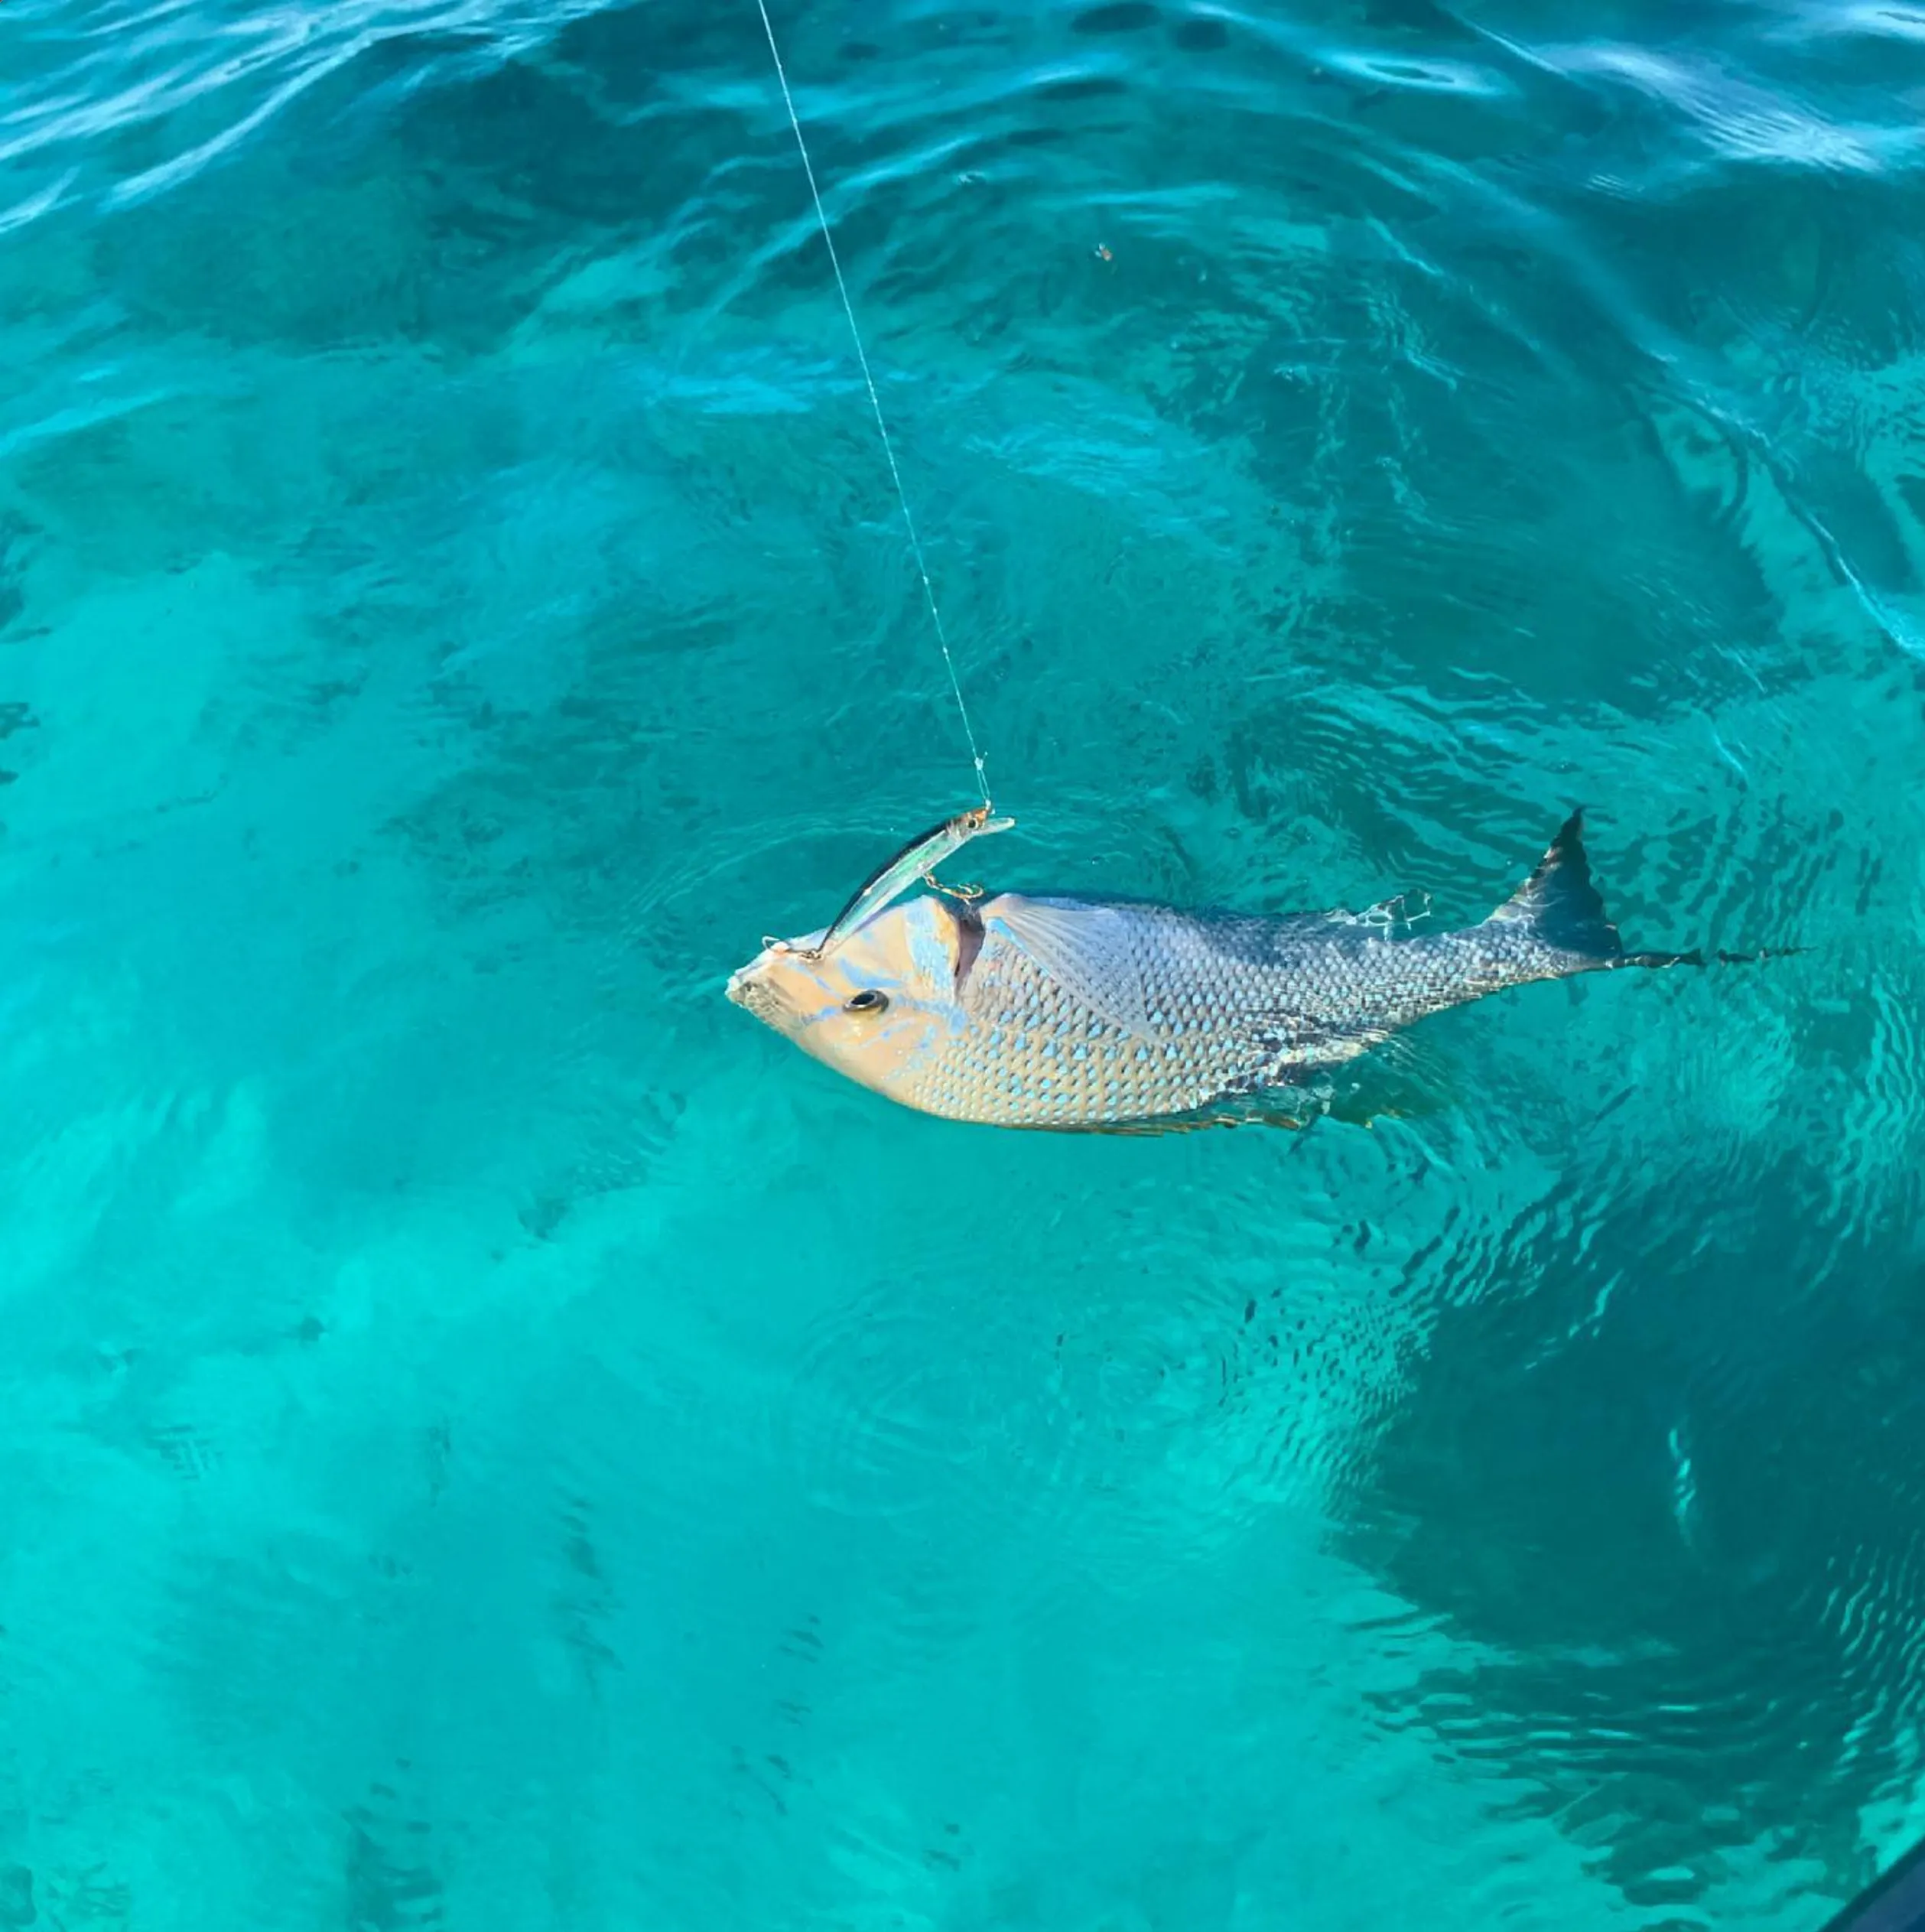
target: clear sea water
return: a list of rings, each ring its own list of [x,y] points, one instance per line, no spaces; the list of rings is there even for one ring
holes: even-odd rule
[[[775,4],[776,19],[1000,805],[1020,825],[970,855],[992,884],[1285,910],[1430,892],[1439,920],[1481,917],[1582,800],[1598,878],[1631,945],[1809,949],[1764,965],[1535,987],[1428,1022],[1378,1072],[1403,1097],[1311,1127],[1135,1140],[1001,1134],[913,1117],[834,1079],[720,997],[763,935],[815,926],[898,841],[972,798],[967,756],[750,0],[532,5],[528,0],[8,0],[0,56],[0,1927],[73,1931],[1333,1932],[1367,1927],[1812,1929],[1925,1826],[1925,15],[1906,0]]]

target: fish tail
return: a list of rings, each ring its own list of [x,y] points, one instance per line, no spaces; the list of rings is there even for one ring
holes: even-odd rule
[[[1705,950],[1626,951],[1594,881],[1582,838],[1583,806],[1572,812],[1524,886],[1491,916],[1486,925],[1521,928],[1536,942],[1567,957],[1566,972],[1621,967],[1652,968],[1754,962],[1801,952],[1802,948],[1771,948],[1743,953]]]

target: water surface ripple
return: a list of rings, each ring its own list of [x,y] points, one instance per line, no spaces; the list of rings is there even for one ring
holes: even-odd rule
[[[1311,1130],[1082,1141],[964,1131],[893,1111],[808,1065],[718,997],[760,935],[819,924],[890,845],[970,795],[967,758],[753,5],[14,0],[0,17],[0,1927],[1222,1927],[1813,1928],[1924,1825],[1925,1010],[1925,11],[1901,4],[1184,4],[772,5],[1001,806],[993,883],[1286,909],[1429,891],[1440,922],[1481,917],[1581,799],[1611,909],[1635,945],[1804,948],[1767,965],[1533,990],[1436,1020],[1341,1083]]]

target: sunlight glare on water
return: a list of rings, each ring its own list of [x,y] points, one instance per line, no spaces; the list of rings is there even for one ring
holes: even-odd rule
[[[1920,1104],[1925,824],[1925,13],[1855,4],[887,5],[771,7],[998,804],[1019,826],[967,855],[993,886],[1288,911],[1429,892],[1439,925],[1481,919],[1580,802],[1605,900],[1633,947],[1805,949],[1764,964],[1532,987],[1427,1021],[1382,1059],[1399,1104],[1371,1122],[1145,1139],[998,1134],[896,1110],[811,1062],[720,997],[763,934],[811,930],[902,840],[974,797],[968,756],[754,5],[14,0],[0,17],[0,1928],[619,1927],[1337,1932],[1396,1925],[1810,1932],[1925,1826],[1925,1117]]]

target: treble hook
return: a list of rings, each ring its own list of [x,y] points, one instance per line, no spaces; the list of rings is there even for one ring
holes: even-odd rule
[[[921,875],[923,883],[935,891],[960,901],[967,906],[972,906],[984,896],[985,887],[979,883],[952,886],[945,884],[937,878],[932,871],[925,871]]]

